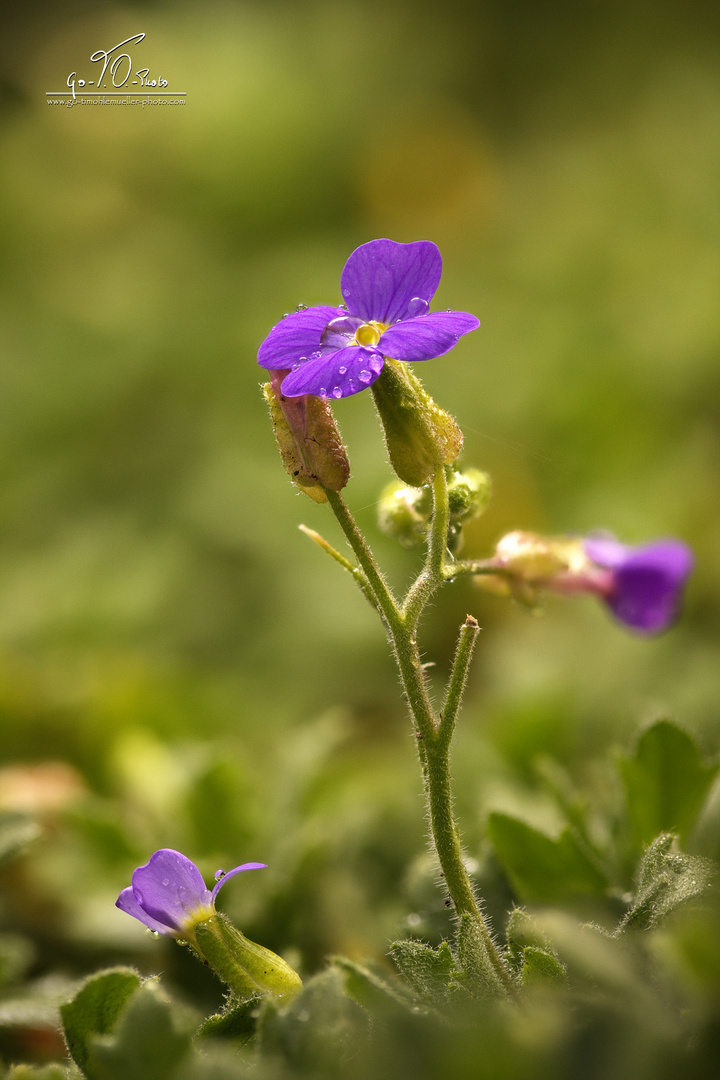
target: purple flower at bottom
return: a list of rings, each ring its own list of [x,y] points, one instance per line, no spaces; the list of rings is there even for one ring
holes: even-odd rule
[[[182,938],[192,934],[194,925],[210,918],[215,912],[214,902],[219,890],[231,877],[244,870],[265,868],[266,864],[251,862],[242,865],[224,874],[219,870],[216,875],[217,881],[212,891],[208,890],[198,868],[184,855],[172,849],[160,849],[153,854],[147,864],[136,869],[132,876],[132,885],[122,890],[116,902],[117,907],[136,918],[154,932]]]
[[[476,317],[465,312],[449,311],[429,313],[429,304],[439,284],[443,264],[437,246],[427,240],[406,244],[379,238],[356,249],[349,257],[341,274],[341,288],[344,304],[338,307],[311,307],[291,313],[276,325],[259,348],[258,363],[269,370],[291,369],[282,384],[282,393],[289,398],[308,394],[329,398],[343,398],[365,390],[380,376],[386,357],[403,362],[423,361],[443,355],[455,346],[460,337],[481,325]]]
[[[613,538],[589,537],[583,541],[585,554],[597,567],[610,571],[607,587],[602,591],[603,597],[618,619],[636,630],[647,633],[664,631],[675,619],[679,610],[683,589],[694,563],[693,553],[684,543],[673,539],[661,540],[637,547],[627,547]]]

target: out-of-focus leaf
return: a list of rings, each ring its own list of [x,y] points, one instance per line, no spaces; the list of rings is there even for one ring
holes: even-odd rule
[[[176,1075],[177,1067],[190,1051],[192,1034],[196,1022],[185,1009],[165,999],[154,981],[148,980],[134,992],[122,1012],[113,1034],[95,1036],[91,1039],[85,1071],[90,1080],[167,1080]]]
[[[257,1022],[257,1010],[263,999],[261,995],[242,1001],[231,1000],[222,1012],[209,1016],[202,1024],[197,1033],[199,1037],[221,1037],[235,1040],[241,1045],[249,1041],[255,1033]]]
[[[400,985],[394,985],[367,967],[345,957],[336,957],[333,962],[345,973],[347,993],[372,1014],[395,1011],[399,1008],[403,1010],[416,1011],[418,1002]]]
[[[656,838],[647,850],[639,866],[637,890],[631,906],[618,928],[618,933],[630,928],[646,929],[655,926],[677,907],[700,895],[707,890],[717,876],[717,864],[703,857],[672,850],[675,837],[669,834],[663,834]]]
[[[107,970],[90,977],[71,1001],[61,1006],[60,1011],[69,1052],[80,1068],[87,1071],[91,1043],[94,1036],[107,1034],[112,1030],[123,1008],[132,994],[138,990],[141,980],[137,972],[125,967]]]
[[[633,756],[619,757],[619,768],[625,789],[630,837],[634,845],[645,846],[661,833],[674,832],[684,841],[695,822],[717,770],[716,766],[707,765],[703,760],[695,740],[687,733],[671,722],[663,720],[652,725],[640,736]]]
[[[525,902],[551,903],[571,900],[578,897],[603,896],[608,884],[606,876],[580,845],[571,829],[566,827],[557,838],[550,837],[517,818],[497,812],[489,816],[488,830],[497,857],[508,876],[519,898]]]
[[[35,949],[27,938],[14,934],[1,934],[0,939],[0,985],[14,982],[23,975],[33,961],[35,954]]]

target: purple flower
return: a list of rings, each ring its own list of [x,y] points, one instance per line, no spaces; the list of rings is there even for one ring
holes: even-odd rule
[[[584,540],[584,550],[589,559],[598,567],[610,571],[602,595],[618,619],[636,630],[647,633],[662,632],[673,622],[679,610],[682,592],[694,562],[692,551],[682,542],[672,539],[661,540],[638,547],[627,547],[613,538],[590,537]]]
[[[429,313],[429,304],[440,282],[442,262],[438,248],[428,240],[405,244],[379,238],[357,248],[348,258],[340,279],[344,304],[338,307],[313,307],[291,313],[276,325],[259,348],[258,363],[269,370],[289,370],[282,384],[282,394],[292,397],[309,394],[329,398],[346,397],[366,389],[380,376],[386,357],[405,362],[421,361],[441,356],[454,347],[460,337],[481,325],[475,315],[454,311]]]
[[[162,934],[183,938],[192,935],[194,925],[210,918],[214,913],[214,904],[218,891],[231,877],[244,870],[265,868],[266,864],[251,862],[242,865],[224,874],[219,870],[216,875],[217,882],[212,891],[208,890],[198,868],[184,855],[172,849],[161,849],[154,853],[147,864],[136,869],[132,876],[132,885],[122,890],[116,904],[120,909],[136,918],[152,930]]]

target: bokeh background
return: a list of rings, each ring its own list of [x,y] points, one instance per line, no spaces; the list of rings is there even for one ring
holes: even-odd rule
[[[552,755],[587,791],[604,792],[603,755],[659,714],[675,716],[716,753],[720,517],[718,404],[720,385],[720,12],[710,4],[677,0],[534,3],[517,0],[251,0],[194,4],[69,2],[20,4],[3,14],[0,185],[0,446],[0,806],[32,844],[3,871],[0,916],[9,942],[39,982],[127,957],[214,1001],[221,993],[183,954],[148,936],[112,906],[133,869],[158,846],[180,847],[207,872],[259,858],[271,868],[226,889],[222,901],[249,933],[313,971],[329,952],[382,956],[389,936],[411,929],[437,939],[448,923],[428,865],[414,748],[382,629],[352,583],[296,529],[301,522],[341,544],[328,510],[295,493],[281,468],[259,388],[256,348],[275,321],[297,304],[338,303],[340,270],[353,247],[376,237],[435,240],[445,259],[436,305],[476,312],[483,327],[417,373],[466,433],[464,461],[491,471],[495,492],[487,514],[467,531],[464,554],[481,558],[504,531],[519,527],[557,533],[610,529],[629,543],[675,534],[695,547],[697,564],[679,626],[655,641],[631,637],[591,600],[550,600],[538,617],[458,582],[437,601],[423,628],[426,657],[441,680],[467,610],[484,627],[461,724],[455,770],[466,842],[489,883],[498,919],[510,896],[484,845],[482,823],[489,808],[544,815],[536,765]],[[148,108],[48,105],[45,91],[64,91],[69,74],[90,70],[89,56],[143,30],[132,59],[187,93],[186,105]],[[336,405],[354,469],[347,499],[398,587],[409,580],[420,560],[377,534],[374,504],[390,475],[369,394]]]

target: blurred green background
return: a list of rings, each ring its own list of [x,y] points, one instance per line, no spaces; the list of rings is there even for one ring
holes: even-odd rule
[[[607,528],[629,543],[674,534],[693,545],[698,561],[679,626],[657,641],[632,638],[591,600],[550,600],[540,618],[458,583],[439,598],[424,628],[426,654],[442,677],[467,610],[484,627],[455,755],[459,803],[469,849],[480,857],[486,810],[540,809],[531,770],[539,755],[554,755],[591,789],[606,782],[594,756],[626,742],[639,723],[669,712],[716,751],[720,514],[718,405],[720,385],[720,13],[711,5],[673,0],[590,3],[273,0],[198,4],[77,2],[22,5],[3,15],[0,186],[1,509],[0,568],[0,808],[39,816],[43,830],[29,852],[3,873],[2,922],[37,943],[36,970],[85,971],[101,959],[134,955],[152,971],[161,963],[190,984],[198,970],[113,909],[115,896],[156,846],[179,846],[208,872],[254,858],[271,869],[226,890],[222,900],[250,933],[313,970],[329,950],[380,955],[411,912],[433,908],[414,747],[382,630],[353,584],[296,529],[301,522],[341,544],[328,510],[295,493],[281,468],[259,389],[256,349],[271,326],[294,305],[339,302],[339,273],[352,248],[376,237],[437,242],[446,267],[435,305],[475,312],[483,324],[449,355],[416,368],[437,401],[456,416],[466,435],[464,459],[494,476],[492,507],[467,533],[464,555],[482,557],[503,532],[518,527],[558,533]],[[90,71],[89,55],[143,31],[132,58],[188,94],[186,105],[145,108],[48,106],[45,91],[64,91],[70,72]],[[408,582],[421,556],[395,549],[376,529],[374,505],[390,475],[369,394],[336,405],[354,470],[347,498],[397,585]],[[499,882],[494,904],[499,913],[510,897]],[[446,928],[440,892],[434,933]]]

